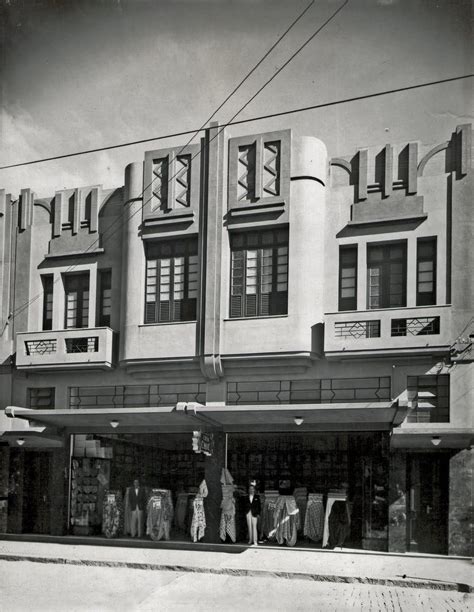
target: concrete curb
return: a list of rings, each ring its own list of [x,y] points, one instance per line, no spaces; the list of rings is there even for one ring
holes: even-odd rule
[[[455,583],[432,580],[418,580],[399,578],[376,578],[336,575],[315,574],[311,573],[229,568],[216,568],[132,562],[95,560],[89,560],[83,559],[79,560],[56,557],[48,557],[12,554],[0,554],[0,560],[13,562],[24,561],[39,563],[46,563],[66,565],[136,569],[156,571],[165,571],[187,573],[196,573],[225,575],[243,577],[248,576],[253,577],[295,579],[321,582],[362,584],[383,586],[451,591],[466,593],[474,593],[474,587],[461,583]]]

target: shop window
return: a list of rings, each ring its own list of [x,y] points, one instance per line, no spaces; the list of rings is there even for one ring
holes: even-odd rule
[[[398,243],[368,245],[367,254],[367,265],[368,309],[406,307],[406,242],[396,242]]]
[[[53,275],[44,275],[41,277],[43,288],[43,302],[42,325],[42,330],[52,330],[53,312],[53,286],[54,284]]]
[[[339,311],[357,310],[357,245],[354,246],[341,246],[339,250]]]
[[[28,402],[28,407],[32,409],[54,409],[55,405],[55,388],[47,387],[41,388],[28,388],[27,400]]]
[[[283,229],[258,232],[237,233],[231,235],[231,280],[230,317],[246,317],[287,314],[288,300],[288,229]]]
[[[190,240],[158,242],[146,246],[146,274],[145,323],[154,323],[184,321],[196,321],[198,286],[198,268],[197,239]]]
[[[408,398],[412,403],[412,409],[407,418],[408,422],[434,423],[449,422],[450,418],[449,411],[449,374],[433,375],[411,376],[407,376],[407,388]]]
[[[65,275],[64,280],[66,302],[65,319],[65,325],[66,329],[75,328],[83,328],[88,327],[89,311],[89,272],[78,274],[69,274]]]
[[[416,300],[417,306],[433,305],[436,304],[436,258],[437,240],[435,236],[432,238],[422,238],[417,240],[417,289]]]
[[[98,277],[98,294],[99,298],[98,301],[97,324],[100,326],[110,326],[111,316],[112,297],[111,296],[111,269],[106,270],[99,270]]]

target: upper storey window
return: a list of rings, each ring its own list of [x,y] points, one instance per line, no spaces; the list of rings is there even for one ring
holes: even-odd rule
[[[65,315],[65,328],[83,328],[88,327],[89,313],[89,272],[77,274],[69,274],[65,275],[64,280],[66,308]]]
[[[341,246],[339,252],[339,311],[353,310],[357,310],[357,246]]]
[[[406,262],[407,250],[405,242],[368,245],[367,252],[367,273],[368,309],[406,307],[406,302],[407,269]]]
[[[198,262],[197,239],[187,239],[189,240],[156,242],[146,246],[146,272],[145,323],[155,323],[179,321],[196,321],[198,289]]]
[[[53,288],[54,286],[53,275],[43,275],[41,278],[43,286],[43,302],[42,325],[43,330],[52,330],[53,316]]]
[[[236,138],[231,139],[229,143],[229,209],[262,204],[283,204],[288,201],[289,195],[290,163],[290,131],[283,131]]]
[[[417,291],[416,296],[417,306],[433,305],[436,304],[436,257],[437,243],[436,236],[432,238],[420,238],[417,242]]]
[[[286,314],[288,306],[288,231],[283,229],[258,232],[235,233],[231,235],[231,248],[232,254],[231,277],[230,317],[247,317]]]

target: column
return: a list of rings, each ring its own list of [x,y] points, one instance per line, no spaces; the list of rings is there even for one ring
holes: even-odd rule
[[[450,458],[449,467],[449,507],[448,530],[448,555],[472,556],[473,552],[472,545],[472,530],[473,508],[472,489],[474,466],[474,447],[460,451]]]
[[[214,432],[214,450],[212,456],[205,458],[205,478],[208,490],[208,495],[204,502],[206,521],[207,525],[203,541],[209,543],[220,543],[219,531],[221,511],[222,492],[220,479],[222,469],[225,464],[225,434],[222,432]]]
[[[408,526],[407,517],[407,502],[408,498],[407,481],[407,462],[405,453],[392,453],[390,456],[389,481],[388,538],[388,548],[389,552],[407,552],[407,530]]]

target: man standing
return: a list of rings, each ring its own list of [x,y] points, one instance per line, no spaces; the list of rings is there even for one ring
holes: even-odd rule
[[[130,528],[132,537],[137,537],[141,538],[143,536],[144,514],[146,502],[146,493],[145,489],[141,487],[138,479],[135,479],[129,493],[129,498],[131,513],[131,519]]]

